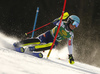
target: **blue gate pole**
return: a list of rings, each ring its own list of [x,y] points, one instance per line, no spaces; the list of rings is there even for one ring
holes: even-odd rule
[[[36,30],[35,29],[37,20],[39,9],[39,7],[37,7],[35,19],[34,24],[33,30]],[[34,31],[32,33],[32,39],[34,36]]]

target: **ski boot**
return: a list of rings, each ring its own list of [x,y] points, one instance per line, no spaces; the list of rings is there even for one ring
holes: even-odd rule
[[[24,53],[25,49],[22,47],[17,47],[19,48],[15,48],[15,51],[22,53]]]
[[[35,46],[28,47],[29,49],[29,51],[34,51],[35,50]]]

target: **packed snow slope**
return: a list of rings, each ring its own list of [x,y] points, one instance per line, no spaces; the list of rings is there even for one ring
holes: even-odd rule
[[[40,59],[36,57],[26,54],[22,53],[18,53],[18,52],[12,50],[14,49],[12,45],[14,41],[15,42],[18,41],[16,38],[12,37],[8,37],[5,35],[1,33],[0,34],[0,74],[100,74],[100,68],[99,68],[85,64],[81,63],[75,61],[75,63],[76,64],[72,65],[68,63],[68,59],[65,58],[66,55],[64,55],[65,51],[64,50],[66,49],[64,49],[61,51],[52,50],[52,52],[49,58],[50,59],[46,59],[46,54],[47,56],[48,51],[44,52],[43,55],[44,53],[44,58]],[[57,59],[60,57],[62,59]],[[63,52],[63,56],[62,54]]]

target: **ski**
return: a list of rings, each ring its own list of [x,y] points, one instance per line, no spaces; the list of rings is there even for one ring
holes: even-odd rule
[[[40,40],[35,38],[29,38],[29,39],[18,41],[20,42],[16,42],[12,45],[15,47],[22,47],[20,46],[24,47],[22,46],[33,45],[40,44]]]
[[[37,44],[35,45],[40,44],[40,40],[35,38],[31,38],[29,39],[23,40],[19,42],[13,44],[14,48],[14,50],[18,52],[23,53],[25,52],[25,49],[22,47],[25,46],[33,44]],[[39,58],[43,58],[43,54],[39,52],[34,52],[34,49],[33,51],[29,50],[29,51],[33,52],[28,54]]]
[[[25,49],[22,47],[17,47],[13,49],[16,51],[22,53],[24,53]]]
[[[39,52],[33,52],[28,55],[31,55],[39,58],[43,58],[43,54]],[[18,52],[23,53],[25,52],[25,49],[22,47],[17,47],[13,49]]]
[[[43,58],[43,54],[39,52],[33,52],[32,55],[39,58]]]

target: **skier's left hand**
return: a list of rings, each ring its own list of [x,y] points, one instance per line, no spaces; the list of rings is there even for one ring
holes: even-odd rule
[[[74,63],[74,59],[71,53],[69,56],[69,62],[70,64],[74,64],[75,62]]]

